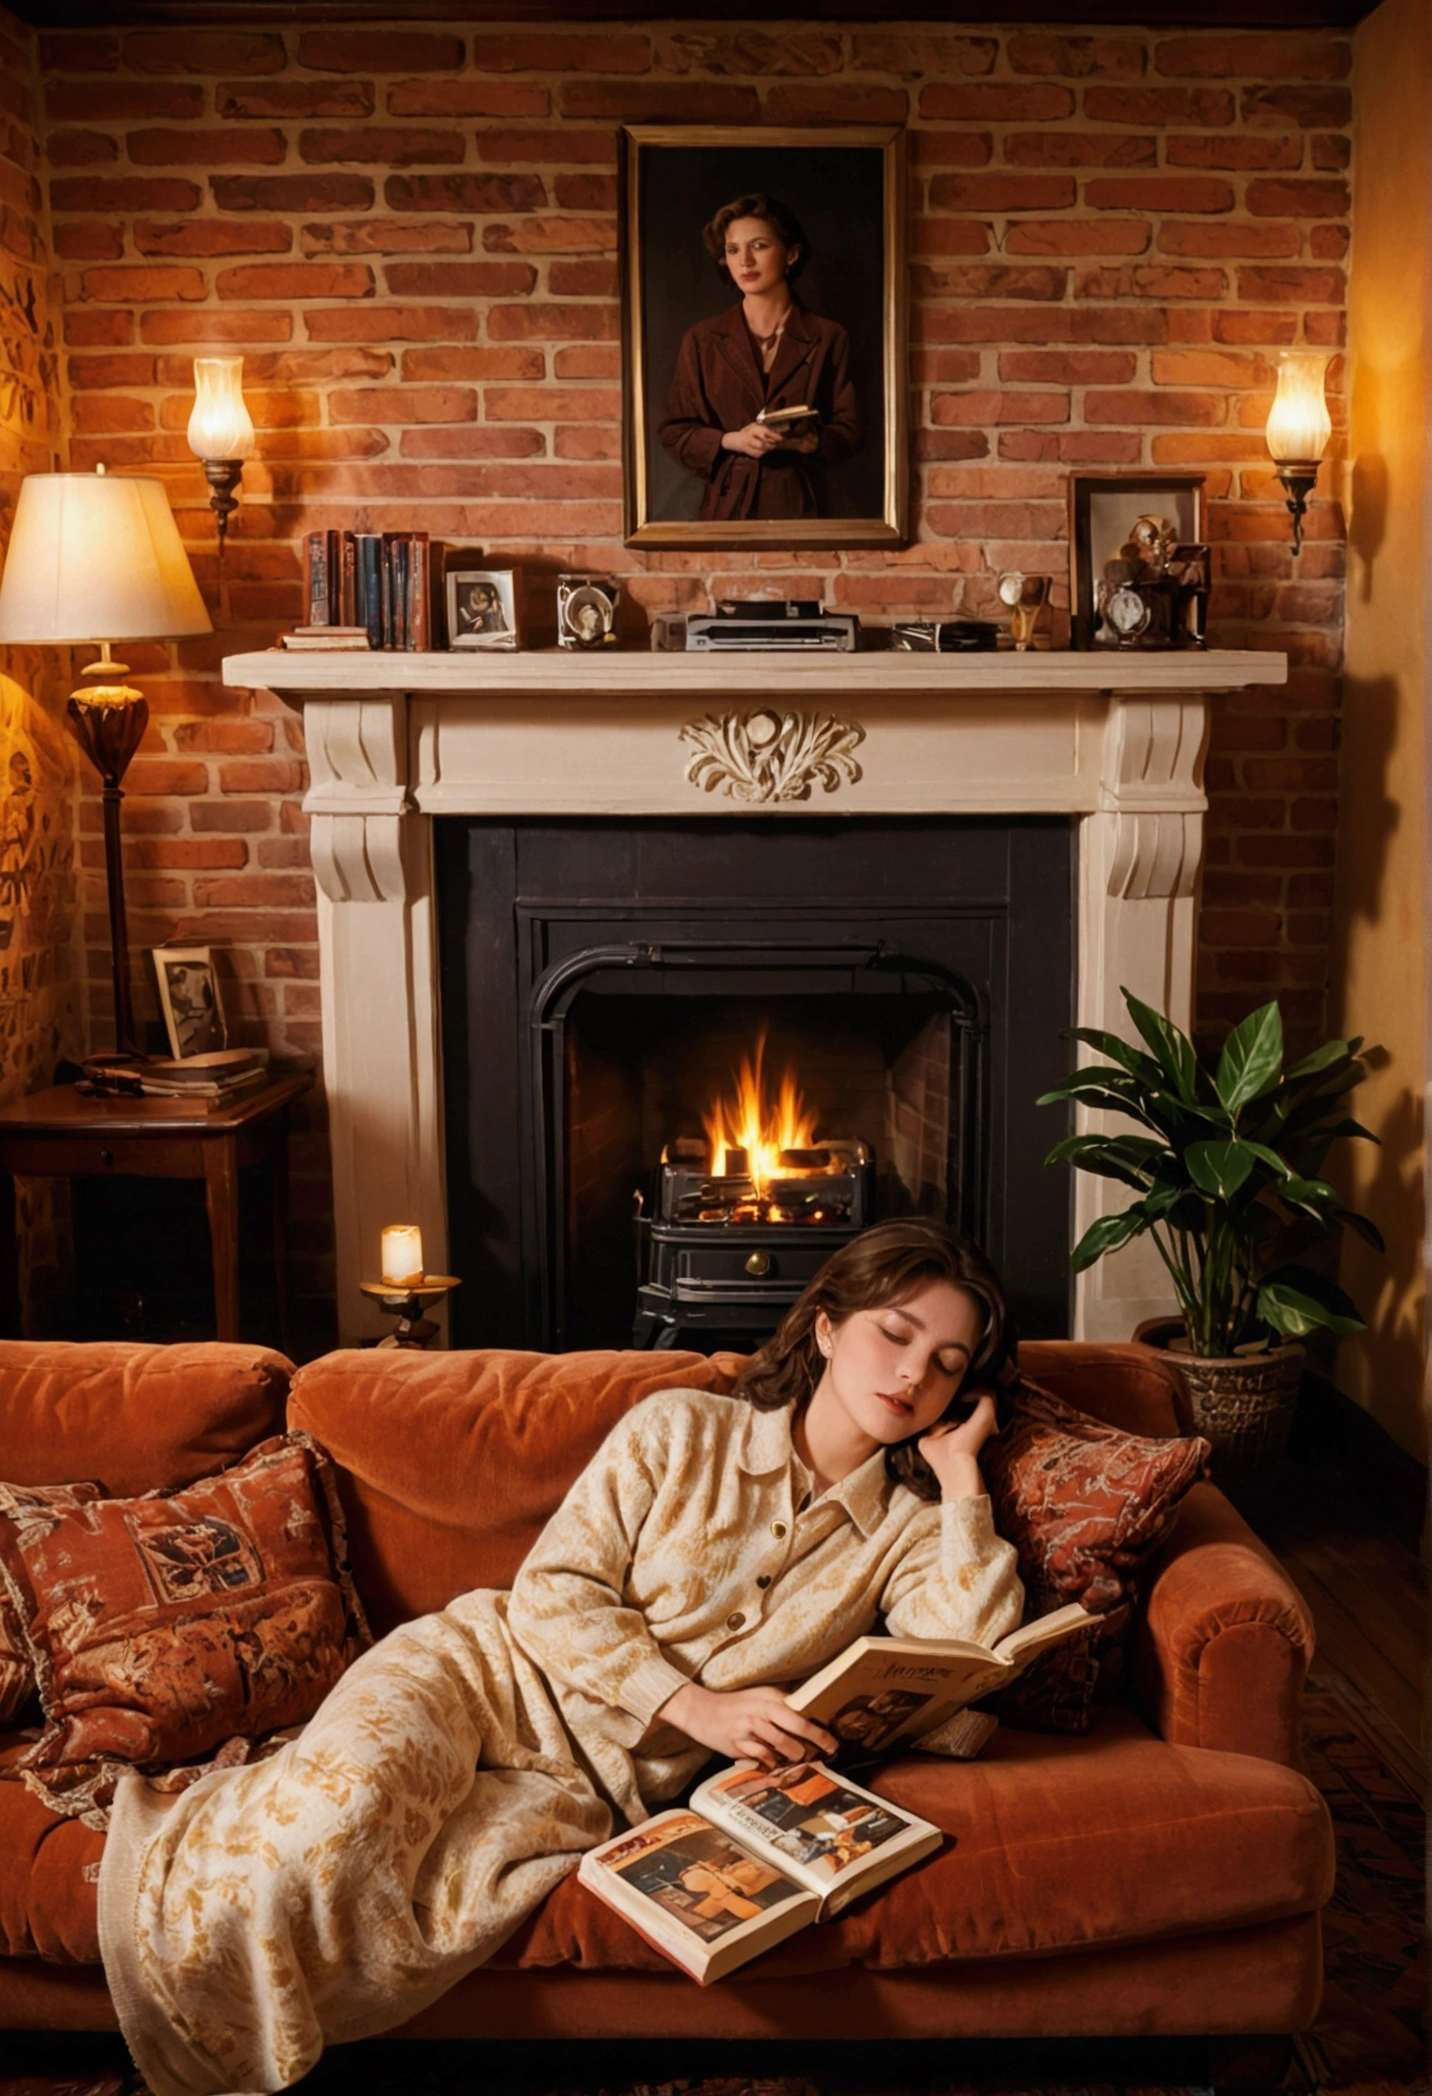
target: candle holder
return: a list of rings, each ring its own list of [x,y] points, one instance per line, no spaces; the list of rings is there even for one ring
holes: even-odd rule
[[[419,1282],[360,1282],[360,1290],[385,1312],[398,1320],[394,1332],[374,1343],[379,1349],[398,1348],[426,1350],[439,1332],[438,1322],[424,1314],[427,1306],[462,1284],[458,1277],[425,1274]]]

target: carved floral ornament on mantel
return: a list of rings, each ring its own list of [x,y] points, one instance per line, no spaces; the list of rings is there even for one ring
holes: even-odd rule
[[[826,715],[763,708],[749,713],[711,714],[682,726],[679,739],[696,750],[685,771],[689,782],[707,792],[722,789],[727,797],[746,803],[808,801],[818,785],[828,794],[862,779],[862,769],[852,753],[866,737],[863,726]]]

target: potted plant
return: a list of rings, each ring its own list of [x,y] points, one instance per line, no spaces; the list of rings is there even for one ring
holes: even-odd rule
[[[1349,1210],[1321,1172],[1328,1148],[1338,1138],[1375,1139],[1338,1104],[1365,1075],[1361,1038],[1328,1041],[1285,1069],[1282,1021],[1277,1003],[1267,1003],[1231,1030],[1214,1065],[1202,1062],[1187,1034],[1125,989],[1122,993],[1143,1048],[1103,1030],[1076,1028],[1073,1035],[1108,1060],[1076,1070],[1038,1103],[1078,1102],[1134,1121],[1136,1134],[1074,1134],[1054,1146],[1045,1162],[1068,1162],[1133,1189],[1134,1201],[1090,1226],[1072,1254],[1076,1273],[1135,1237],[1149,1234],[1168,1270],[1182,1319],[1182,1335],[1173,1342],[1193,1424],[1213,1440],[1222,1476],[1250,1476],[1286,1443],[1304,1359],[1303,1339],[1314,1331],[1349,1334],[1364,1328],[1350,1299],[1329,1277],[1288,1254],[1292,1246],[1350,1227],[1380,1251],[1383,1239],[1371,1221]]]

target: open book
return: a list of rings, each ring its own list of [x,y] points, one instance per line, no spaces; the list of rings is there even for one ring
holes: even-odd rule
[[[811,405],[802,404],[785,407],[762,408],[755,419],[760,423],[778,430],[781,434],[800,433],[820,422],[819,411]]]
[[[584,1855],[577,1874],[593,1893],[626,1918],[644,1939],[705,1986],[801,1929],[838,1911],[852,1899],[907,1868],[942,1844],[941,1830],[812,1761],[768,1771],[744,1761],[727,1767],[697,1786],[688,1809],[666,1811]]]
[[[881,1757],[939,1731],[969,1705],[1009,1684],[1037,1657],[1097,1620],[1078,1603],[1071,1603],[1014,1630],[992,1648],[966,1641],[867,1636],[855,1640],[841,1655],[787,1696],[790,1706],[834,1732],[854,1759]]]

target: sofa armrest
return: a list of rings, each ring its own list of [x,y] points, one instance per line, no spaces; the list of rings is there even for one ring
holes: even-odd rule
[[[1148,1716],[1169,1743],[1255,1755],[1297,1768],[1303,1765],[1299,1727],[1301,1693],[1314,1648],[1313,1624],[1304,1600],[1270,1552],[1216,1487],[1201,1482],[1188,1493],[1172,1536],[1151,1561],[1149,1582],[1134,1638],[1133,1679]]]

